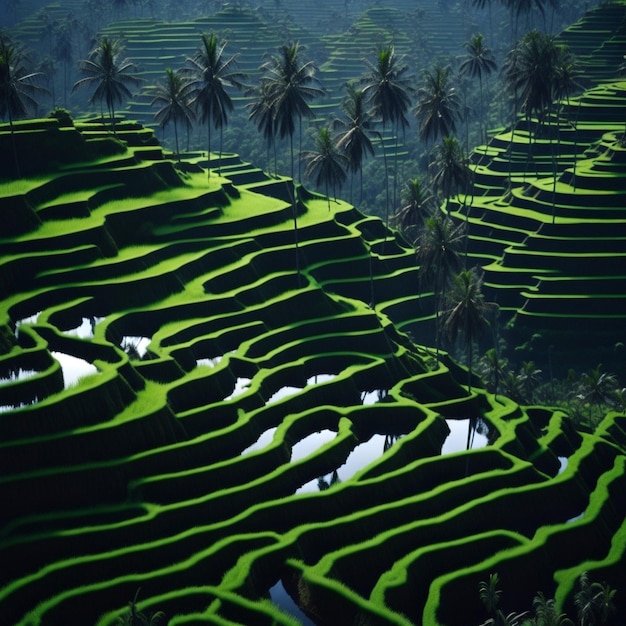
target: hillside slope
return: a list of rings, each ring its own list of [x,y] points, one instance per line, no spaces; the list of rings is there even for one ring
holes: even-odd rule
[[[420,305],[413,251],[377,219],[297,187],[297,221],[292,210],[293,185],[230,156],[220,164],[192,155],[177,169],[142,126],[121,121],[115,135],[93,119],[62,132],[49,122],[31,122],[19,131],[18,140],[53,132],[58,150],[83,142],[82,157],[0,186],[0,208],[11,226],[0,235],[0,517],[0,615],[7,624],[114,623],[138,592],[138,608],[147,614],[163,609],[171,624],[294,624],[306,620],[285,598],[292,597],[317,624],[475,624],[486,618],[478,597],[478,582],[499,571],[508,610],[526,608],[539,589],[570,608],[575,580],[583,570],[623,590],[626,542],[626,417],[609,413],[594,433],[577,432],[563,413],[541,408],[525,409],[474,384],[468,391],[466,371],[412,342],[404,331],[419,332]],[[474,448],[464,452],[469,417],[477,427]],[[460,431],[460,444],[449,441],[450,431]]]

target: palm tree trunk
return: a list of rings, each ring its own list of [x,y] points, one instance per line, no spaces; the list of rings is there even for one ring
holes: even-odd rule
[[[175,117],[173,121],[174,125],[175,141],[176,148],[176,152],[178,163],[180,163],[180,159],[179,140],[178,136],[177,123]]]
[[[382,250],[383,255],[387,236],[387,231],[389,207],[389,187],[388,166],[386,150],[384,142],[384,124],[383,127],[383,133],[381,136],[381,146],[383,154],[384,164],[385,188],[386,193],[385,216],[385,235],[383,241]]]
[[[290,144],[291,166],[291,174],[292,174],[290,186],[291,192],[292,207],[294,226],[295,259],[296,271],[298,286],[299,288],[301,279],[300,272],[299,245],[297,217],[296,194],[295,180],[293,176],[294,172],[294,158],[293,137],[293,133],[290,133]]]
[[[483,127],[484,123],[484,99],[483,94],[482,75],[483,74],[479,73],[480,102],[481,109],[480,114],[479,128],[480,138],[480,143],[486,140],[484,131]],[[469,151],[469,147],[465,149]]]
[[[211,121],[209,117],[207,126],[208,130],[207,157],[207,178],[210,178],[211,174],[210,159],[211,161]]]
[[[221,177],[222,152],[223,148],[223,125],[221,125],[220,128],[220,145],[219,149],[218,166],[218,173]]]
[[[19,164],[19,159],[16,142],[14,124],[10,106],[6,108],[8,108],[8,114],[11,136],[12,145],[13,149],[15,163],[16,173],[17,179],[21,178],[21,170]]]

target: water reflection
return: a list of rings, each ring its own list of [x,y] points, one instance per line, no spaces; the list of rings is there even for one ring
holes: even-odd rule
[[[371,391],[366,391],[362,392],[361,399],[362,405],[371,405],[383,400],[387,395],[387,390],[381,389]]]
[[[281,580],[270,589],[270,595],[272,602],[280,608],[284,612],[294,617],[304,626],[315,626],[314,622],[309,619],[302,611],[286,591]]]
[[[120,345],[120,346],[125,353],[128,354],[129,358],[133,360],[141,360],[145,355],[149,344],[151,340],[149,337],[139,336],[124,336]]]
[[[445,419],[450,431],[450,433],[442,445],[441,455],[449,454],[465,450],[467,449],[468,435],[468,430],[470,426],[470,418],[465,419]],[[477,449],[482,448],[488,445],[488,430],[487,426],[482,420],[478,420],[477,427],[472,433],[470,439],[470,449]]]
[[[85,339],[93,338],[96,325],[105,319],[104,317],[97,317],[93,316],[91,317],[83,317],[80,325],[66,332],[67,334]]]
[[[336,434],[333,430],[325,429],[309,435],[295,444],[292,448],[291,461],[294,462],[305,458],[321,447],[335,438]]]
[[[268,446],[272,441],[277,428],[275,427],[264,431],[256,441],[241,452],[241,455],[243,455],[260,450]]]
[[[8,384],[27,379],[33,376],[38,373],[36,370],[25,370],[20,368],[20,369],[10,371],[8,377],[0,377],[0,385]]]
[[[242,377],[239,378],[238,377],[233,390],[228,396],[224,398],[224,402],[225,401],[231,400],[245,392],[249,387],[251,379]]]
[[[77,383],[79,379],[98,372],[98,369],[92,364],[85,360],[60,352],[52,352],[52,356],[60,363],[63,371],[64,385],[66,389],[71,386]]]

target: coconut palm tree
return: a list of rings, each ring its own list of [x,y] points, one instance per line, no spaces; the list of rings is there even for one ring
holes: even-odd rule
[[[295,184],[293,137],[297,119],[301,128],[302,119],[315,117],[309,104],[314,98],[323,94],[316,77],[317,68],[312,61],[302,62],[300,56],[300,43],[287,43],[281,47],[278,54],[272,55],[268,61],[261,65],[261,89],[266,90],[268,101],[267,105],[273,114],[274,127],[280,138],[290,137],[291,177],[292,183],[290,187],[294,225],[296,264],[296,273],[300,281],[296,193]]]
[[[267,162],[268,172],[270,169],[270,151],[273,146],[274,150],[274,173],[277,169],[275,140],[277,131],[276,128],[272,94],[269,84],[265,83],[261,83],[260,85],[249,92],[253,100],[245,105],[249,109],[248,119],[256,124],[257,128],[262,134],[266,142],[267,148]]]
[[[313,99],[323,94],[316,77],[317,69],[312,61],[302,62],[300,56],[301,49],[299,42],[285,44],[281,47],[278,54],[272,56],[260,68],[263,73],[261,77],[262,89],[266,90],[269,99],[268,103],[273,113],[275,128],[281,139],[289,136],[291,161],[291,177],[295,182],[293,136],[296,129],[296,119],[300,124],[303,118],[313,118],[314,114],[309,104]]]
[[[541,382],[541,376],[542,370],[536,367],[534,361],[523,361],[519,367],[518,378],[520,382],[520,387],[523,393],[524,403],[529,405],[533,400],[535,391]]]
[[[452,289],[447,295],[447,307],[444,312],[443,328],[449,340],[454,343],[462,336],[465,347],[468,371],[468,386],[471,393],[472,365],[472,358],[474,343],[487,326],[487,320],[486,316],[487,308],[482,291],[483,277],[474,269],[462,271],[454,277]]]
[[[515,116],[519,104],[522,112],[525,116],[529,134],[529,145],[527,161],[527,168],[532,150],[533,136],[531,121],[534,115],[539,125],[543,124],[547,114],[550,110],[554,96],[554,87],[556,80],[556,70],[558,59],[558,48],[554,37],[535,31],[531,31],[522,38],[507,55],[504,65],[504,78],[509,90],[515,94]]]
[[[555,66],[555,72],[553,88],[553,97],[556,102],[557,112],[557,116],[560,116],[563,100],[565,100],[569,111],[569,99],[573,92],[578,89],[582,89],[582,85],[578,82],[579,70],[574,56],[566,45],[559,45],[557,48],[557,60]],[[554,158],[553,163],[553,194],[552,223],[554,224],[556,220],[556,188],[557,180],[556,161]],[[560,154],[560,133],[557,129],[557,154]],[[574,180],[576,175],[576,164],[577,160],[575,157],[574,162]]]
[[[158,110],[154,115],[155,120],[163,130],[171,123],[173,124],[175,138],[176,154],[180,163],[180,151],[179,146],[178,123],[182,123],[188,130],[192,127],[195,117],[190,98],[190,84],[180,71],[174,71],[170,68],[165,69],[165,80],[148,89],[152,96],[151,106],[159,106]]]
[[[384,135],[388,123],[392,125],[395,137],[394,172],[394,207],[397,177],[398,155],[398,138],[400,129],[404,130],[410,125],[406,115],[411,105],[412,79],[407,75],[408,67],[403,58],[397,55],[392,45],[378,47],[374,63],[364,58],[367,71],[361,81],[363,94],[372,108],[372,116],[381,122]],[[387,160],[384,144],[381,140],[385,167],[385,183],[386,195],[385,222],[389,223],[389,186]]]
[[[475,269],[461,271],[454,279],[453,286],[446,299],[448,308],[443,312],[443,329],[450,341],[454,342],[463,337],[468,371],[468,393],[471,394],[473,370],[472,366],[474,343],[486,328],[488,324],[486,316],[487,307],[482,292],[483,279]],[[471,416],[469,420],[467,446],[467,450],[471,448],[472,435],[476,426],[477,417]]]
[[[0,118],[8,119],[13,147],[14,156],[17,178],[21,176],[19,159],[15,139],[14,119],[28,115],[29,110],[36,110],[38,104],[35,95],[48,92],[36,83],[43,76],[41,72],[31,72],[27,69],[28,59],[24,49],[10,40],[7,36],[0,34]]]
[[[93,93],[88,102],[98,101],[106,104],[113,132],[115,133],[115,105],[133,97],[128,86],[137,86],[141,83],[141,79],[135,75],[137,68],[133,62],[126,58],[122,57],[124,49],[122,40],[105,37],[100,40],[95,48],[89,53],[88,58],[79,61],[79,69],[85,76],[77,81],[73,87],[72,92],[83,87],[93,87]]]
[[[426,142],[435,141],[440,137],[451,136],[456,133],[456,125],[461,107],[460,100],[454,88],[449,86],[451,70],[449,66],[435,65],[433,69],[425,69],[422,76],[422,84],[417,93],[417,103],[414,111],[419,123],[419,135],[421,140]]]
[[[479,33],[473,36],[469,41],[465,42],[464,46],[468,54],[459,67],[459,75],[474,78],[478,77],[479,83],[481,110],[479,118],[480,120],[480,136],[482,141],[484,136],[482,126],[485,117],[484,108],[483,83],[483,76],[487,77],[498,68],[491,50],[485,46],[483,35]]]
[[[579,391],[577,398],[583,403],[589,403],[589,417],[591,420],[592,410],[592,406],[602,404],[610,401],[612,393],[618,388],[617,379],[614,374],[603,371],[601,363],[594,368],[583,373],[580,380]]]
[[[433,287],[435,299],[435,338],[437,359],[439,355],[441,328],[440,319],[441,303],[446,301],[447,290],[452,278],[461,269],[463,264],[460,253],[461,246],[466,235],[465,225],[461,223],[456,223],[450,218],[438,213],[427,218],[415,242],[416,256],[419,267],[419,276],[420,282]]]
[[[554,88],[556,81],[556,70],[559,58],[558,48],[554,37],[537,31],[530,31],[515,46],[505,60],[504,71],[505,80],[509,87],[520,95],[522,109],[528,120],[534,114],[541,120],[544,114],[551,106],[554,95]]]
[[[201,35],[201,44],[194,56],[186,59],[187,67],[182,70],[184,76],[189,79],[188,90],[192,103],[198,112],[201,120],[207,124],[207,158],[210,163],[211,143],[211,127],[220,131],[220,143],[218,165],[218,170],[221,174],[221,165],[223,141],[223,127],[228,123],[228,113],[235,109],[228,91],[232,88],[241,89],[247,74],[236,70],[238,54],[226,58],[224,53],[227,42],[219,42],[217,36],[213,33]],[[210,177],[210,166],[207,165],[207,176]]]
[[[327,127],[321,127],[314,137],[314,149],[303,153],[303,158],[306,163],[305,176],[313,181],[317,187],[324,185],[328,203],[328,208],[330,212],[330,196],[329,191],[331,190],[336,201],[336,188],[341,187],[345,181],[347,176],[346,171],[348,164],[347,158],[337,150],[330,131]]]
[[[403,205],[397,213],[393,215],[393,220],[398,226],[405,237],[410,241],[414,241],[418,232],[433,209],[433,196],[425,185],[417,178],[412,178],[405,185],[402,197]]]
[[[507,367],[508,363],[507,359],[499,357],[497,348],[489,348],[481,358],[479,363],[480,369],[480,375],[486,388],[497,397],[501,383],[507,371]]]
[[[465,192],[470,180],[470,171],[468,167],[467,161],[460,144],[456,138],[447,136],[434,148],[434,158],[432,164],[435,173],[433,179],[434,187],[440,191],[445,201],[446,214],[448,211],[449,198],[456,192]]]
[[[349,83],[347,87],[347,94],[341,105],[343,116],[334,120],[333,124],[334,128],[340,130],[336,142],[337,147],[348,159],[348,168],[353,174],[360,173],[360,198],[363,199],[363,161],[367,154],[373,156],[375,152],[369,135],[372,131],[372,123],[370,115],[365,106],[365,95],[363,90]],[[352,188],[349,200],[352,202]]]

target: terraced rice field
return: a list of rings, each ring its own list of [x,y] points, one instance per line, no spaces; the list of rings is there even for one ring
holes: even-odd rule
[[[526,607],[541,589],[569,607],[576,578],[583,570],[624,590],[626,417],[611,412],[593,433],[575,430],[567,415],[547,409],[523,408],[474,384],[469,392],[466,373],[445,356],[419,345],[424,303],[416,297],[417,276],[413,251],[396,234],[342,201],[330,203],[298,186],[296,247],[290,179],[272,177],[231,155],[216,172],[215,163],[189,154],[180,173],[141,125],[121,121],[116,132],[128,147],[112,150],[110,131],[92,120],[61,131],[52,122],[25,122],[18,133],[53,133],[58,145],[84,146],[75,162],[70,150],[55,172],[34,171],[19,184],[0,185],[0,205],[12,228],[0,241],[1,328],[0,385],[0,517],[0,613],[9,624],[114,623],[138,592],[138,608],[146,614],[162,609],[172,624],[293,624],[297,623],[452,624],[477,623],[486,618],[477,593],[478,582],[498,571],[510,610]],[[473,448],[465,451],[468,417],[479,429]]]
[[[495,132],[487,144],[476,148],[471,155],[472,186],[468,194],[451,203],[451,214],[469,223],[469,257],[484,270],[487,296],[516,319],[513,328],[519,344],[536,335],[539,341],[530,357],[545,361],[550,350],[556,348],[559,360],[573,367],[585,367],[578,356],[590,347],[602,362],[623,370],[623,360],[615,348],[626,341],[624,329],[626,262],[626,151],[623,138],[626,127],[626,83],[620,75],[626,36],[626,4],[619,2],[599,6],[559,36],[576,55],[581,82],[589,86],[580,94],[557,102],[544,120],[519,118],[512,127]]]

